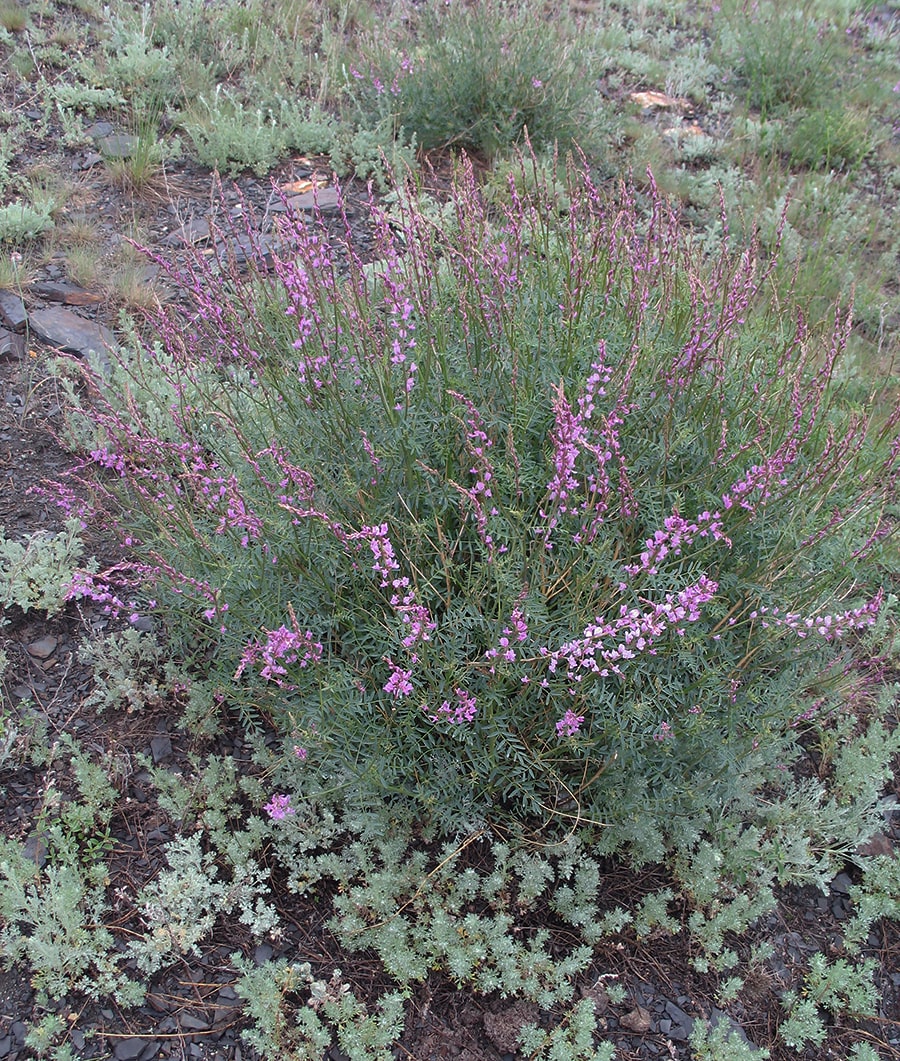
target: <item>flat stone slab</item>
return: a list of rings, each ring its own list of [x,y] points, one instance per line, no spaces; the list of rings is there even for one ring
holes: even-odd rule
[[[0,318],[7,327],[16,333],[24,330],[28,318],[24,303],[19,296],[10,291],[0,289]]]
[[[98,356],[102,365],[109,366],[108,351],[116,348],[117,344],[111,332],[103,326],[83,318],[63,307],[52,306],[47,308],[30,311],[28,318],[29,326],[41,341],[60,350],[86,357],[93,353]]]
[[[107,121],[98,121],[85,129],[85,134],[93,139],[98,140],[113,135],[115,131],[113,125]]]
[[[129,134],[112,134],[97,140],[98,149],[104,157],[114,159],[126,159],[132,156],[135,150],[137,142],[137,138]]]
[[[162,242],[167,245],[191,245],[207,240],[210,236],[210,224],[205,218],[192,218],[167,235]]]
[[[0,327],[0,357],[7,356],[17,359],[23,358],[25,354],[25,339],[24,335],[9,331]]]
[[[336,188],[322,188],[315,192],[311,191],[290,197],[286,200],[288,210],[292,211],[309,212],[317,209],[324,213],[338,210],[338,198]]]
[[[31,292],[43,299],[70,305],[85,305],[96,304],[104,301],[103,296],[66,281],[48,281],[33,283],[30,288]]]

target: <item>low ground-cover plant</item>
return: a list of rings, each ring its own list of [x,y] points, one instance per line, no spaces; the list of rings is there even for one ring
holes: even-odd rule
[[[38,609],[54,614],[64,605],[73,573],[84,562],[84,548],[81,538],[82,525],[78,519],[72,518],[66,521],[65,529],[59,533],[35,532],[22,540],[6,539],[5,529],[0,525],[0,626],[3,625],[3,610],[15,605],[23,610]]]
[[[391,220],[376,210],[377,258],[368,265],[313,225],[282,232],[292,251],[263,275],[196,267],[182,280],[196,307],[188,329],[179,314],[160,315],[157,345],[125,367],[90,415],[90,457],[122,500],[119,519],[141,561],[130,570],[131,587],[86,574],[71,589],[121,607],[136,588],[158,601],[177,645],[194,644],[246,718],[262,710],[297,740],[299,770],[331,776],[334,785],[412,800],[444,829],[509,815],[528,822],[597,823],[609,848],[629,838],[646,857],[659,857],[662,833],[697,832],[706,811],[763,782],[770,769],[789,760],[796,719],[831,710],[856,687],[848,642],[875,618],[880,599],[871,575],[879,546],[881,505],[895,473],[894,415],[877,424],[831,386],[850,318],[840,314],[830,338],[812,335],[801,317],[769,311],[763,295],[769,264],[750,251],[704,263],[693,253],[675,217],[653,196],[646,216],[627,190],[617,206],[604,200],[583,171],[572,171],[563,214],[548,191],[524,198],[511,186],[510,203],[489,219],[469,169],[462,169],[449,209],[437,216],[410,198]]]

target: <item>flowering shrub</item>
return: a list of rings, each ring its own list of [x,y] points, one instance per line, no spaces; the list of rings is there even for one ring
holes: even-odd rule
[[[788,758],[796,720],[815,701],[823,712],[852,676],[851,644],[879,610],[878,587],[862,582],[880,546],[880,511],[897,475],[896,413],[874,428],[867,412],[843,401],[831,381],[850,323],[846,313],[824,339],[764,297],[770,268],[752,248],[703,262],[657,195],[639,205],[628,188],[610,203],[582,170],[572,169],[562,211],[549,193],[524,198],[511,178],[508,204],[490,217],[465,164],[443,212],[407,197],[392,218],[374,207],[375,260],[362,262],[351,240],[330,237],[324,224],[286,226],[282,241],[296,250],[245,276],[198,259],[187,272],[168,267],[193,308],[163,310],[155,323],[158,342],[120,368],[72,428],[93,433],[87,458],[140,561],[76,581],[71,592],[132,609],[153,597],[176,647],[215,672],[230,701],[248,716],[266,713],[305,754],[292,756],[298,784],[346,785],[364,796],[412,800],[442,828],[510,815],[529,822],[603,823],[610,847],[629,838],[651,852],[668,833],[765,780],[767,769]],[[290,795],[279,793],[265,809],[275,819],[290,813]]]
[[[596,80],[591,77],[591,58],[580,44],[577,29],[556,11],[551,17],[536,7],[493,0],[475,5],[457,4],[424,5],[417,13],[417,35],[409,50],[397,54],[395,29],[385,41],[370,41],[364,55],[348,72],[347,93],[356,111],[354,119],[362,128],[388,121],[396,132],[415,137],[415,144],[426,150],[451,146],[493,155],[523,141],[526,135],[535,146],[569,145],[575,141],[600,149],[609,129],[601,131],[604,119],[598,114]]]

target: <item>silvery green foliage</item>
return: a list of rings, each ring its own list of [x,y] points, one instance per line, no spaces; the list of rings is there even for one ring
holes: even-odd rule
[[[788,1015],[779,1028],[779,1037],[788,1045],[799,1049],[809,1042],[820,1046],[827,1034],[822,1015],[823,1010],[828,1011],[834,1018],[844,1014],[855,1017],[870,1016],[876,1012],[877,992],[872,977],[877,964],[872,958],[855,963],[842,958],[830,963],[824,954],[818,953],[811,957],[802,992],[791,990],[785,993],[783,1003]]]
[[[533,1061],[612,1061],[615,1055],[615,1046],[608,1042],[593,1046],[596,1029],[595,1003],[589,999],[583,999],[567,1012],[562,1021],[549,1032],[535,1025],[527,1025],[522,1028],[519,1041],[522,1054]]]
[[[113,997],[123,1005],[140,1004],[144,994],[143,987],[129,979],[119,967],[123,957],[115,948],[112,933],[103,925],[107,910],[104,881],[76,864],[48,864],[42,869],[25,857],[19,843],[0,837],[0,949],[7,963],[25,962],[32,968],[32,985],[58,1000],[74,990],[94,999]]]
[[[549,931],[541,928],[525,936],[514,931],[518,917],[536,905],[535,880],[541,877],[549,884],[560,873],[549,858],[544,873],[535,874],[533,862],[517,863],[529,885],[512,899],[517,861],[505,844],[493,844],[486,853],[494,868],[485,874],[459,865],[460,856],[479,836],[475,833],[460,845],[447,844],[438,852],[435,866],[426,852],[412,848],[409,835],[347,845],[341,853],[322,857],[320,867],[340,885],[333,902],[336,914],[330,926],[348,950],[375,949],[387,973],[401,985],[424,979],[433,969],[443,969],[459,985],[469,985],[482,992],[529,998],[546,1008],[571,998],[575,976],[589,965],[593,948],[587,944],[571,946],[565,955],[552,945]],[[586,889],[596,888],[596,876],[589,872],[576,889],[581,900],[587,903]]]
[[[45,1013],[37,1023],[31,1026],[25,1038],[25,1044],[39,1058],[49,1057],[53,1061],[73,1061],[74,1056],[68,1043],[64,1042],[60,1044],[60,1040],[64,1040],[68,1029],[66,1023],[58,1013]]]
[[[395,992],[382,996],[371,1010],[353,994],[343,981],[339,969],[333,969],[327,979],[317,978],[308,962],[290,964],[283,959],[257,967],[236,953],[233,960],[242,977],[237,986],[238,993],[246,999],[248,1014],[254,1021],[253,1027],[244,1032],[244,1037],[268,1061],[319,1061],[334,1040],[350,1061],[390,1061],[394,1056],[390,1048],[403,1029],[403,997]],[[294,995],[306,996],[305,1004],[295,1006],[287,996]]]
[[[136,710],[162,705],[171,692],[170,683],[163,678],[165,654],[161,645],[152,636],[131,628],[101,637],[85,641],[79,649],[80,662],[92,665],[95,681],[93,691],[85,701],[85,706],[101,711],[123,706],[129,714]]]
[[[315,106],[304,107],[296,101],[279,100],[270,105],[249,108],[229,89],[220,84],[210,98],[200,97],[199,106],[183,125],[193,141],[194,152],[201,162],[234,175],[249,168],[262,177],[291,150],[313,153],[327,153],[332,150],[335,140],[336,128],[335,121]]]
[[[852,1048],[849,1061],[879,1061],[880,1056],[876,1050],[868,1043],[855,1043]]]
[[[824,1042],[827,1032],[818,1008],[813,1000],[799,997],[795,991],[789,991],[784,994],[783,1003],[789,1014],[779,1027],[779,1036],[788,1046],[799,1050],[809,1043],[819,1046]]]
[[[854,915],[847,925],[845,933],[845,943],[849,950],[856,952],[865,941],[874,922],[881,918],[900,918],[900,853],[895,851],[891,856],[881,855],[866,860],[863,864],[863,879],[861,884],[851,886],[850,895],[856,906]]]
[[[37,532],[20,541],[6,539],[4,529],[0,526],[0,608],[16,605],[24,610],[37,609],[54,615],[64,605],[69,581],[83,554],[84,548],[80,538],[81,522],[74,518],[66,521],[65,529],[59,533]],[[0,218],[0,232],[2,232],[2,218]]]
[[[768,1050],[758,1048],[747,1042],[731,1027],[724,1020],[713,1025],[708,1021],[697,1020],[694,1025],[690,1039],[692,1061],[761,1061],[771,1056]]]
[[[22,200],[0,207],[0,243],[18,243],[35,239],[55,226],[49,208],[37,208]]]
[[[201,850],[202,833],[189,836],[178,836],[165,850],[170,869],[160,873],[140,894],[140,904],[147,931],[142,939],[132,941],[128,949],[143,973],[150,975],[180,956],[197,953],[199,943],[211,931],[219,915],[240,911],[240,920],[259,935],[278,930],[277,912],[261,898],[267,891],[268,872],[255,864],[248,864],[235,871],[232,881],[220,880],[214,856]]]

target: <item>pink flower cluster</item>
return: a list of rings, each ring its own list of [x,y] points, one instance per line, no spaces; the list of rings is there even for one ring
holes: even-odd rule
[[[411,680],[412,671],[403,669],[388,658],[386,661],[391,670],[391,675],[383,687],[384,691],[388,693],[395,699],[401,699],[412,693],[413,687]]]
[[[621,674],[620,663],[634,658],[643,651],[655,655],[654,642],[670,628],[680,635],[684,633],[684,624],[700,619],[701,606],[711,600],[718,590],[718,584],[704,576],[698,582],[685,588],[676,595],[667,594],[665,602],[652,606],[647,612],[622,606],[618,618],[610,623],[599,617],[585,629],[582,637],[565,644],[553,652],[541,651],[548,657],[548,672],[555,673],[564,665],[567,678],[579,683],[586,672],[606,677],[612,674]]]
[[[559,737],[568,737],[575,736],[579,731],[585,719],[583,715],[577,715],[570,709],[566,711],[563,717],[556,722],[556,732]]]
[[[489,556],[493,557],[494,545],[493,539],[487,528],[488,516],[496,515],[498,510],[493,504],[491,483],[494,473],[493,466],[488,453],[493,444],[485,429],[481,415],[470,399],[455,391],[447,391],[448,395],[455,398],[465,405],[467,411],[466,422],[467,427],[466,442],[466,450],[473,463],[468,472],[475,478],[474,484],[460,492],[468,501],[474,514],[479,538],[487,546]]]
[[[136,606],[125,602],[109,588],[113,584],[107,576],[84,571],[75,571],[66,590],[66,601],[85,597],[103,606],[104,612],[117,618],[123,611],[133,612]]]
[[[554,473],[547,485],[548,508],[540,510],[540,517],[547,522],[541,533],[548,549],[552,548],[551,535],[564,515],[590,514],[590,522],[585,522],[573,538],[576,543],[593,541],[609,507],[613,487],[608,468],[613,459],[618,462],[622,511],[626,515],[632,514],[633,500],[621,450],[618,429],[629,409],[620,399],[604,418],[602,427],[594,428],[597,399],[605,396],[612,373],[605,363],[605,342],[598,345],[598,360],[592,364],[583,395],[577,400],[577,409],[566,401],[562,386],[558,387],[554,404],[555,424],[550,433],[553,449]],[[592,458],[581,482],[576,474],[576,465],[582,452]],[[582,501],[572,498],[576,492],[582,493]]]
[[[402,640],[403,647],[410,648],[418,643],[431,640],[430,634],[436,627],[427,607],[417,602],[414,590],[410,589],[409,579],[405,577],[393,579],[391,584],[395,591],[391,598],[391,604],[408,631]]]
[[[377,526],[365,526],[357,533],[349,536],[350,540],[368,540],[375,561],[371,569],[382,577],[381,586],[393,588],[390,602],[407,631],[402,640],[403,647],[410,648],[420,642],[429,641],[431,633],[436,626],[427,607],[417,601],[415,591],[410,586],[410,579],[404,576],[392,577],[394,571],[398,571],[400,567],[388,535],[388,525],[384,523]]]
[[[455,688],[456,703],[452,706],[448,700],[442,702],[435,714],[429,716],[432,722],[447,721],[452,724],[462,724],[472,722],[477,712],[477,703],[476,698],[462,688]]]
[[[264,805],[263,809],[272,820],[284,820],[287,816],[295,814],[295,810],[291,804],[291,796],[284,794],[274,794],[268,804]]]
[[[729,509],[736,503],[748,511],[755,512],[757,508],[766,504],[776,488],[786,486],[788,481],[786,475],[787,468],[797,459],[797,446],[788,446],[781,449],[762,464],[753,466],[721,496],[724,508]]]
[[[261,664],[260,677],[287,689],[296,688],[282,681],[288,672],[287,667],[296,665],[303,669],[322,660],[323,645],[315,639],[311,631],[302,632],[297,628],[289,629],[283,625],[274,630],[266,631],[266,640],[253,642],[246,646],[233,680],[238,680],[248,666]]]
[[[396,559],[392,545],[388,536],[388,526],[386,522],[379,525],[367,525],[362,527],[360,531],[349,536],[349,540],[357,540],[362,539],[368,541],[375,561],[371,569],[382,576],[381,587],[387,587],[391,579],[391,573],[399,569],[399,564]]]
[[[527,639],[528,633],[527,622],[521,609],[517,607],[512,612],[510,618],[510,625],[504,627],[497,646],[489,649],[485,652],[486,658],[490,660],[496,659],[500,653],[506,662],[514,662],[517,657],[516,652],[512,645],[513,640],[521,643]],[[493,665],[490,669],[490,673],[494,673]]]
[[[792,612],[780,613],[780,609],[763,607],[750,613],[750,619],[760,619],[762,628],[778,626],[789,628],[802,640],[814,633],[828,641],[840,639],[848,633],[874,624],[882,606],[884,595],[882,590],[865,605],[836,614],[804,617],[799,613]]]
[[[663,529],[655,531],[653,536],[645,541],[645,548],[640,557],[640,564],[625,565],[624,570],[632,576],[642,572],[652,575],[658,574],[658,564],[670,555],[679,557],[684,547],[691,545],[695,539],[711,537],[715,541],[723,541],[729,548],[732,541],[725,535],[719,512],[705,511],[699,514],[693,523],[683,519],[677,511],[665,519]]]

